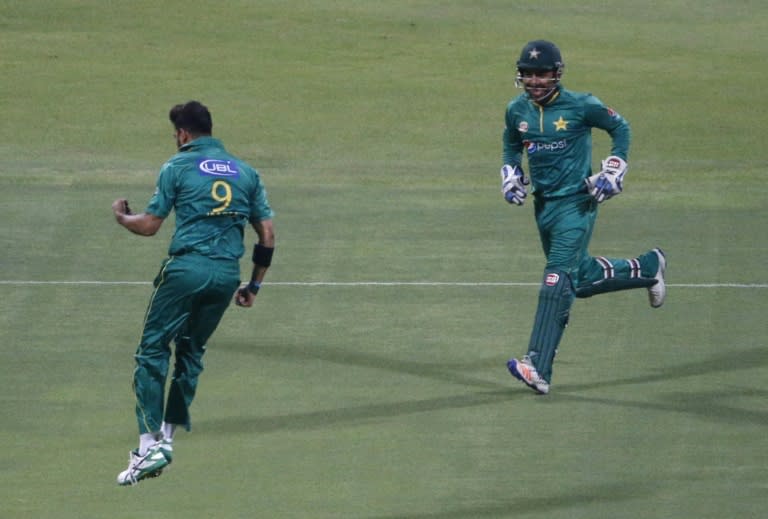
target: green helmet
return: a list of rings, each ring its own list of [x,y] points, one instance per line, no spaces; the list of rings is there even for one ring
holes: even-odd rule
[[[537,103],[546,102],[554,93],[557,89],[562,76],[564,65],[559,49],[554,43],[544,40],[535,40],[526,44],[517,63],[517,71],[515,79],[516,87],[525,89],[529,96]],[[539,71],[553,72],[552,77],[545,80],[549,82],[547,87],[530,83],[523,78]],[[540,83],[543,79],[533,80]]]
[[[517,67],[518,71],[527,70],[549,70],[558,72],[558,76],[562,74],[564,66],[560,51],[554,43],[544,40],[537,40],[529,42],[525,45],[517,62]]]

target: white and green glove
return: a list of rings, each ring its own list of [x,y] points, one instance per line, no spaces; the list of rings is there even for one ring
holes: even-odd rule
[[[530,181],[526,178],[522,169],[518,166],[504,165],[501,169],[501,190],[504,197],[507,202],[517,205],[522,205],[527,197],[527,191],[525,186],[529,185]]]
[[[584,179],[589,193],[600,203],[617,195],[623,191],[623,179],[628,167],[627,162],[623,159],[617,156],[611,155],[601,162],[601,172]]]

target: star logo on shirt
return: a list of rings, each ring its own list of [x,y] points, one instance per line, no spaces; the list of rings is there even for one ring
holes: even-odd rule
[[[538,59],[538,58],[540,54],[542,52],[535,48],[533,48],[533,49],[529,51],[529,58],[532,59]]]
[[[559,116],[561,117],[557,120],[553,122],[556,131],[567,130],[567,127],[568,121],[564,120],[562,116]]]

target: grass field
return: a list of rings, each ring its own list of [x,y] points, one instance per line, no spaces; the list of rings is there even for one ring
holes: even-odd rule
[[[758,94],[768,80],[765,1],[554,1],[550,2],[385,0],[187,1],[8,0],[0,6],[0,217],[0,518],[509,518],[712,519],[768,516],[768,360],[764,258],[768,255],[763,107]],[[158,168],[174,151],[167,109],[189,99],[201,99],[214,113],[214,134],[263,173],[277,217],[278,251],[255,309],[231,309],[211,341],[193,416],[193,432],[177,438],[174,465],[160,478],[126,489],[114,484],[137,437],[130,384],[135,349],[153,278],[166,252],[172,221],[153,239],[134,237],[115,224],[109,204],[124,195],[139,209],[149,200]],[[525,351],[543,263],[530,205],[516,209],[504,203],[497,189],[504,107],[514,95],[514,63],[524,42],[538,37],[555,40],[564,52],[566,87],[595,93],[632,123],[633,143],[625,194],[602,207],[592,252],[625,258],[659,244],[669,254],[669,298],[662,310],[651,310],[642,290],[577,301],[558,358],[551,395],[538,398],[508,376],[504,362]],[[608,151],[606,138],[596,135],[595,162]]]

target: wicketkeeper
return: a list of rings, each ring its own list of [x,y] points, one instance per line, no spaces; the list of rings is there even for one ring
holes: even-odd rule
[[[525,90],[509,103],[506,110],[501,175],[501,190],[506,202],[521,206],[530,193],[533,197],[535,217],[546,261],[533,328],[526,353],[520,360],[513,358],[506,363],[511,374],[540,394],[549,393],[554,358],[568,320],[574,297],[584,298],[608,292],[638,288],[647,288],[651,307],[658,308],[663,304],[666,295],[665,278],[666,259],[661,249],[654,248],[636,257],[625,259],[589,255],[588,248],[600,204],[621,193],[624,186],[630,142],[630,127],[626,120],[591,94],[569,91],[561,85],[564,65],[559,49],[551,41],[537,40],[525,45],[517,63],[516,86]],[[612,142],[609,156],[602,161],[600,172],[592,173],[592,128],[606,131]],[[523,150],[527,153],[528,176],[524,173],[522,161]]]

